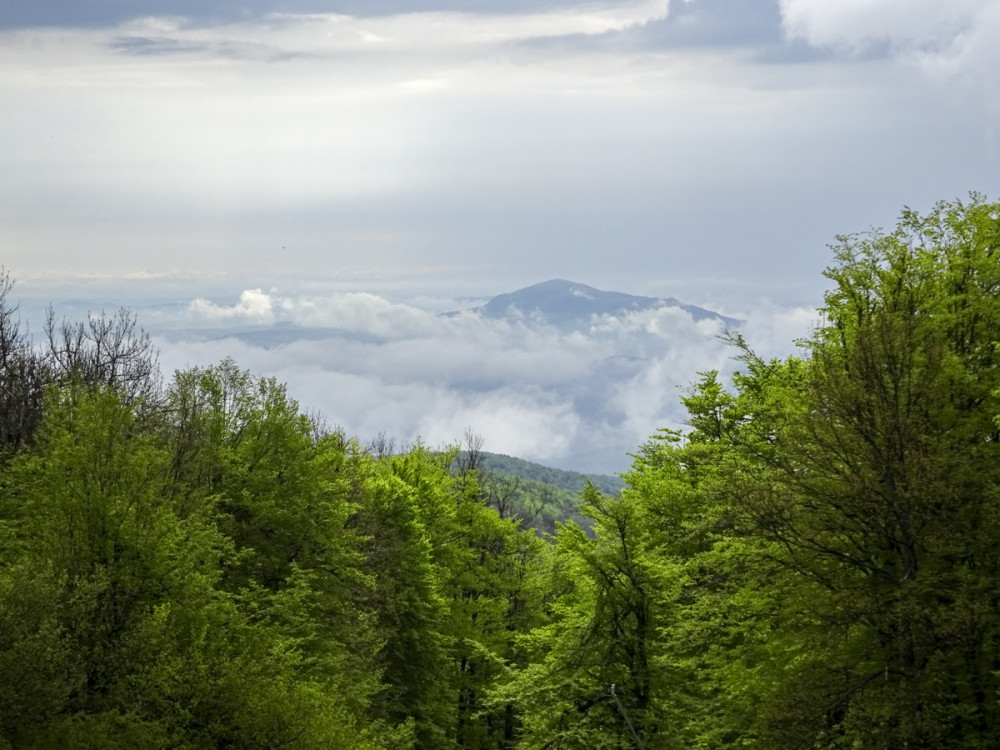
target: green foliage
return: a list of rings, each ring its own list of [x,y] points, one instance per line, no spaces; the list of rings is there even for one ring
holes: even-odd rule
[[[688,466],[698,492],[725,524],[722,539],[712,541],[713,573],[727,576],[721,599],[708,589],[696,591],[704,612],[699,628],[723,649],[730,664],[751,664],[755,714],[734,700],[740,693],[721,671],[716,678],[733,716],[754,716],[734,737],[772,747],[988,747],[995,743],[997,623],[991,602],[995,600],[997,519],[996,332],[1000,319],[997,208],[974,198],[970,205],[943,204],[925,218],[906,211],[895,233],[843,238],[828,276],[837,284],[826,298],[825,320],[805,345],[808,360],[761,362],[742,344],[747,371],[736,378],[732,396],[709,373],[686,400],[694,430],[676,454]],[[740,602],[740,613],[726,618],[723,633],[710,624],[732,602]],[[754,623],[766,625],[765,638],[756,643],[746,629]],[[770,657],[778,643],[787,663],[784,667]],[[685,573],[705,552],[684,559]]]
[[[365,488],[366,501],[359,515],[358,525],[367,536],[365,548],[366,571],[376,580],[370,605],[374,611],[382,644],[379,657],[384,686],[374,700],[378,715],[396,725],[413,718],[417,738],[423,747],[445,742],[445,729],[450,723],[451,702],[442,687],[446,684],[448,643],[441,630],[446,614],[446,604],[440,592],[440,570],[435,560],[428,521],[441,522],[445,519],[434,519],[426,503],[433,501],[438,510],[447,513],[448,507],[432,479],[420,476],[421,469],[433,469],[422,461],[424,455],[392,458],[391,464],[380,464]]]
[[[460,747],[472,749],[510,746],[515,740],[517,719],[513,703],[493,704],[487,699],[489,689],[505,663],[524,659],[524,653],[515,646],[515,636],[540,622],[539,609],[545,591],[538,578],[547,545],[528,530],[521,530],[519,519],[503,516],[491,505],[484,503],[476,472],[464,478],[456,509],[458,540],[455,562],[450,566],[445,588],[450,604],[447,631],[452,641],[452,659],[457,671],[455,683],[459,700],[455,737]]]
[[[998,411],[996,330],[1000,330],[1000,214],[975,195],[970,204],[941,204],[925,218],[907,210],[894,233],[841,239],[834,266],[826,272],[836,285],[826,298],[826,323],[809,342],[811,357],[801,393],[806,408],[789,424],[780,461],[780,488],[795,501],[783,504],[784,516],[766,522],[770,535],[790,547],[789,562],[805,575],[834,583],[821,605],[842,632],[859,631],[869,639],[864,655],[844,665],[843,731],[868,743],[916,747],[985,747],[995,744],[997,623],[990,611],[995,594],[999,444],[993,418]]]
[[[625,484],[619,476],[582,473],[557,469],[510,456],[486,451],[480,451],[481,468],[487,471],[521,478],[542,484],[550,485],[575,494],[582,492],[589,483],[606,494],[613,495],[621,491]],[[463,452],[456,458],[456,462],[460,462],[467,452]]]
[[[661,431],[637,450],[624,489],[585,485],[576,498],[546,482],[568,477],[533,473],[491,454],[427,451],[420,443],[402,455],[371,455],[340,434],[323,434],[274,379],[255,378],[230,361],[178,373],[161,392],[146,339],[129,314],[48,328],[50,355],[33,352],[8,300],[9,277],[0,276],[0,744],[12,748],[468,748],[606,748],[975,750],[1000,744],[1000,489],[1000,207],[974,195],[969,203],[941,204],[925,217],[906,210],[895,231],[839,238],[820,324],[801,345],[804,356],[765,362],[734,335],[743,367],[727,388],[715,372],[704,372],[683,399],[690,418],[686,433]],[[545,540],[531,529],[555,529]]]
[[[531,658],[493,692],[497,699],[520,699],[524,712],[524,747],[962,748],[993,747],[998,741],[997,670],[1000,665],[996,541],[1000,537],[997,333],[1000,323],[1000,209],[975,195],[970,203],[941,204],[926,218],[907,211],[894,232],[840,238],[821,324],[803,345],[806,357],[763,362],[736,336],[745,367],[727,391],[715,373],[705,373],[685,398],[691,429],[684,435],[662,433],[640,449],[620,501],[587,493],[597,538],[589,539],[572,526],[558,534],[551,621],[525,638]],[[636,734],[612,712],[605,683],[617,682]]]
[[[520,640],[529,657],[525,665],[510,670],[504,684],[494,690],[494,701],[513,701],[524,713],[524,748],[616,748],[632,746],[633,738],[649,741],[659,737],[661,717],[655,700],[663,688],[662,675],[651,670],[652,650],[659,615],[650,596],[650,571],[642,554],[648,540],[642,512],[628,495],[610,499],[591,486],[584,493],[584,509],[595,519],[595,538],[589,538],[575,523],[561,527],[556,539],[557,551],[551,571],[552,587],[561,594],[552,605],[551,620]]]
[[[289,569],[287,587],[274,593],[251,581],[238,588],[226,584],[242,571],[248,552],[224,532],[231,528],[221,504],[199,489],[204,501],[199,508],[174,493],[171,447],[116,390],[69,386],[51,390],[35,448],[12,461],[4,478],[4,563],[0,571],[0,632],[10,664],[0,679],[0,706],[4,706],[2,732],[14,746],[142,747],[238,745],[242,747],[328,747],[355,744],[362,714],[378,677],[358,663],[359,638],[334,638],[359,629],[345,611],[351,604],[317,570]],[[313,520],[281,514],[270,518],[275,532],[292,534],[291,521],[313,524]],[[273,545],[251,551],[262,555],[266,572],[280,568]],[[342,561],[330,546],[322,564]]]
[[[386,457],[376,463],[357,522],[368,538],[365,548],[366,569],[375,580],[372,604],[384,645],[380,655],[385,686],[373,703],[380,715],[396,725],[411,716],[419,747],[495,748],[509,746],[514,740],[518,720],[511,705],[489,706],[484,699],[503,662],[520,658],[513,637],[537,622],[539,590],[535,578],[546,544],[486,503],[474,474],[455,478],[449,470],[454,454],[435,454],[418,445],[406,454]]]
[[[580,494],[588,482],[583,474],[554,469],[507,456],[480,451],[474,445],[470,450],[459,451],[452,464],[452,471],[457,475],[464,475],[474,471],[482,502],[495,509],[501,517],[516,519],[524,529],[531,529],[541,536],[555,533],[558,524],[571,520],[590,530],[592,521],[580,510]],[[613,487],[615,492],[619,491],[624,483],[617,477],[599,477],[605,486]]]

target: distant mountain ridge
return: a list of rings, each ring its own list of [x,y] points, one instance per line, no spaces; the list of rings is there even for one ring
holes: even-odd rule
[[[497,295],[486,304],[471,310],[488,318],[495,319],[532,317],[541,319],[562,328],[570,328],[587,323],[595,316],[623,316],[631,313],[667,307],[676,307],[688,312],[696,322],[707,319],[718,319],[728,328],[739,326],[743,322],[694,305],[686,304],[674,298],[656,298],[602,290],[583,284],[562,279],[552,279],[511,292]]]
[[[505,474],[520,477],[542,483],[551,484],[573,493],[580,493],[589,481],[605,494],[616,495],[625,487],[625,482],[619,476],[563,470],[504,454],[481,451],[480,455],[483,468]]]
[[[555,534],[558,524],[570,521],[577,523],[589,534],[593,534],[593,520],[581,512],[582,493],[588,482],[606,495],[618,496],[627,484],[620,476],[562,470],[503,454],[479,451],[480,486],[490,495],[497,493],[526,525],[541,534]],[[455,470],[468,460],[468,453],[464,451],[456,457],[452,466]]]

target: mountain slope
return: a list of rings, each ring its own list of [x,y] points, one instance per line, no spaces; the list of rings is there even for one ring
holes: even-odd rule
[[[587,474],[553,468],[507,455],[482,451],[480,455],[483,468],[487,470],[523,478],[537,482],[553,485],[573,493],[580,493],[584,488],[588,480],[596,487],[606,494],[615,495],[623,489],[625,484],[621,478],[615,475]]]
[[[557,469],[506,455],[479,451],[478,456],[480,485],[491,505],[521,519],[524,526],[542,534],[554,534],[558,524],[573,521],[592,534],[592,520],[580,511],[581,493],[588,481],[606,495],[617,495],[626,485],[619,476],[588,474]],[[456,458],[452,468],[457,469],[467,462],[468,454],[463,451]]]
[[[697,306],[685,304],[674,298],[655,298],[601,290],[582,284],[560,279],[543,282],[508,293],[497,295],[485,305],[473,309],[486,317],[494,319],[513,318],[536,318],[563,328],[571,328],[587,324],[595,316],[622,316],[630,313],[667,307],[676,307],[685,310],[697,321],[708,319],[719,319],[727,327],[736,327],[740,321]]]

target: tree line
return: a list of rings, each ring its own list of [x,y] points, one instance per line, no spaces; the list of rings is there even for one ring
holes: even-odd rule
[[[275,380],[255,377],[229,360],[161,378],[150,342],[127,313],[70,324],[48,319],[44,343],[35,346],[19,323],[7,276],[0,289],[0,747],[137,748],[637,748],[878,749],[993,748],[1000,739],[1000,557],[1000,205],[975,194],[920,215],[906,209],[893,231],[838,237],[820,320],[795,357],[765,361],[737,333],[729,336],[742,365],[730,384],[705,371],[684,396],[689,428],[659,433],[637,449],[620,495],[586,487],[580,499],[594,531],[568,520],[545,540],[533,534],[468,451],[433,451],[418,443],[404,451],[373,450],[309,417]]]

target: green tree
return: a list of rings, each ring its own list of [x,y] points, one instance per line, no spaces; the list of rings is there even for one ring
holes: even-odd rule
[[[342,578],[365,580],[346,564],[357,559],[353,535],[345,532],[341,498],[323,481],[309,498],[326,497],[332,507],[314,509],[320,521],[276,512],[270,517],[286,525],[278,532],[291,534],[290,522],[323,524],[325,510],[339,522],[342,535],[329,539],[330,550],[314,550],[282,568],[272,556],[285,553],[285,546],[241,547],[222,531],[230,527],[218,496],[205,495],[199,507],[190,502],[193,492],[176,493],[174,452],[159,425],[139,416],[140,407],[119,390],[74,383],[50,389],[36,444],[10,462],[0,494],[4,523],[0,532],[0,641],[10,662],[0,677],[3,736],[15,747],[127,748],[138,747],[383,747],[396,736],[365,720],[369,697],[379,681],[365,648],[364,619],[348,618]],[[336,474],[324,443],[311,454],[319,477]],[[259,553],[268,564],[259,579],[245,574],[244,559]],[[290,470],[303,471],[301,457],[285,444]],[[279,587],[267,588],[272,570],[286,572]]]
[[[364,569],[363,538],[356,523],[371,468],[356,444],[334,435],[316,435],[311,421],[275,380],[253,377],[227,359],[216,367],[177,373],[169,396],[172,475],[177,508],[211,507],[219,529],[234,547],[235,555],[223,570],[221,585],[242,606],[246,616],[294,642],[301,657],[300,676],[320,681],[329,692],[341,695],[356,716],[365,714],[381,677],[376,654],[380,645],[368,603],[374,581]]]
[[[10,522],[5,558],[13,563],[4,573],[34,569],[38,576],[28,591],[44,586],[51,596],[53,609],[34,615],[47,647],[32,664],[44,674],[59,673],[48,691],[63,694],[62,702],[48,707],[50,722],[11,725],[12,739],[45,745],[46,732],[67,722],[78,725],[104,722],[102,718],[120,714],[132,694],[128,677],[156,662],[157,648],[142,635],[155,607],[170,599],[182,602],[203,584],[203,571],[215,567],[224,547],[204,518],[178,519],[166,499],[166,454],[151,435],[144,433],[133,406],[124,404],[118,390],[92,390],[74,386],[50,390],[35,450],[18,457],[10,466],[3,500]],[[138,732],[148,721],[121,716],[106,726],[109,731]],[[14,650],[27,648],[37,637],[15,638]]]
[[[515,703],[490,701],[489,694],[492,685],[502,675],[504,664],[524,664],[525,656],[516,639],[540,623],[545,586],[541,575],[546,545],[529,529],[522,529],[520,519],[502,515],[502,506],[496,503],[495,486],[485,489],[479,485],[480,469],[469,468],[457,479],[453,562],[444,583],[444,590],[449,606],[446,631],[451,643],[452,672],[458,701],[455,734],[459,746],[470,750],[511,747],[515,742],[519,721]]]
[[[725,455],[717,496],[761,544],[760,553],[794,576],[789,606],[771,616],[781,625],[774,636],[795,659],[796,669],[767,688],[756,726],[762,741],[787,747],[835,747],[842,743],[889,748],[991,747],[996,743],[998,636],[995,613],[998,533],[996,394],[998,382],[996,331],[1000,329],[1000,209],[976,196],[968,203],[941,204],[925,218],[906,210],[896,231],[840,238],[821,324],[804,345],[807,356],[803,361],[763,362],[744,347],[745,373],[735,379],[736,396],[721,395],[715,382],[703,382],[688,403],[697,442],[707,436]]]
[[[885,747],[988,747],[996,744],[998,624],[992,611],[997,591],[998,488],[1000,448],[994,419],[999,372],[996,332],[1000,327],[1000,208],[974,195],[970,203],[939,204],[926,218],[906,210],[895,232],[840,239],[835,265],[826,273],[837,286],[826,297],[825,322],[809,342],[810,368],[802,391],[807,405],[788,434],[781,463],[782,484],[801,498],[780,517],[771,513],[766,528],[793,551],[792,563],[815,577],[831,567],[841,580],[833,598],[843,627],[859,627],[871,637],[871,649],[845,676],[840,689],[851,698],[842,702],[844,730]]]
[[[658,617],[646,551],[648,538],[645,514],[633,496],[607,497],[590,485],[584,492],[582,509],[594,519],[595,538],[589,538],[577,524],[563,525],[555,538],[556,551],[550,586],[560,594],[551,605],[551,620],[520,639],[530,658],[527,664],[509,672],[507,680],[494,691],[494,701],[513,701],[523,714],[523,746],[527,748],[627,748],[653,746],[668,739],[662,732],[658,696],[663,689],[662,674],[653,669],[657,638]]]
[[[372,458],[374,472],[367,483],[357,524],[367,538],[365,546],[366,570],[376,582],[371,602],[383,646],[381,654],[385,686],[374,702],[375,712],[397,726],[412,719],[418,747],[500,748],[513,746],[518,720],[512,703],[492,704],[485,697],[505,662],[522,657],[514,638],[536,621],[538,589],[536,574],[545,543],[488,505],[476,481],[475,469],[457,478],[450,473],[454,451],[433,452],[418,444],[405,453]]]
[[[419,446],[408,454],[387,457],[373,465],[375,470],[366,482],[363,503],[357,517],[358,528],[365,536],[365,570],[375,581],[368,605],[373,612],[381,646],[378,658],[384,683],[373,701],[374,715],[397,727],[412,721],[418,747],[453,747],[454,702],[449,673],[449,638],[443,633],[448,605],[442,593],[442,582],[449,562],[445,540],[454,518],[454,504],[449,477],[425,450]]]

